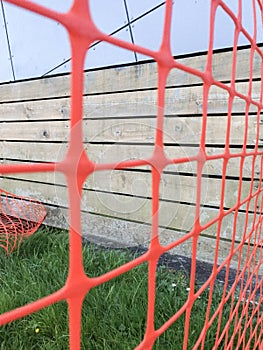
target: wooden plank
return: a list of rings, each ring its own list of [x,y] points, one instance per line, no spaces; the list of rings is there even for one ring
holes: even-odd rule
[[[38,143],[32,142],[7,142],[0,142],[1,163],[26,162],[34,161],[35,162],[59,162],[64,158],[68,145],[65,143],[61,143],[42,142]],[[109,163],[118,163],[123,160],[142,159],[147,159],[151,157],[153,152],[153,145],[122,145],[117,143],[112,145],[102,144],[87,144],[85,145],[89,158],[98,164]],[[240,172],[241,161],[241,157],[232,158],[228,160],[227,172],[226,176],[239,178],[241,173],[243,178],[250,179],[252,176],[252,170],[254,166],[254,178],[259,179],[261,166],[261,153],[256,158],[255,164],[253,161],[253,157],[251,156],[245,158],[242,172]],[[204,176],[222,176],[223,166],[223,155],[224,149],[219,149],[210,147],[206,149],[209,156],[218,154],[218,159],[211,160],[206,162],[203,169]],[[168,157],[172,159],[180,159],[192,156],[197,155],[198,151],[198,147],[188,147],[182,146],[166,146],[165,151]],[[166,171],[193,174],[197,174],[196,162],[184,162],[178,164],[167,166]],[[237,154],[242,150],[234,149],[230,149],[232,154]],[[138,169],[149,169],[149,167],[138,167]]]
[[[124,194],[132,196],[139,196],[145,198],[152,198],[152,178],[150,173],[146,173],[135,171],[130,172],[124,171],[105,171],[95,173],[91,175],[84,185],[84,189],[91,189],[115,194]],[[197,180],[196,176],[185,176],[177,174],[163,174],[161,178],[159,196],[160,200],[168,200],[178,202],[189,203],[195,205],[196,201]],[[222,186],[222,179],[214,178],[202,178],[201,201],[202,205],[219,207],[220,205]],[[238,180],[232,180],[228,179],[225,183],[225,192],[223,200],[223,206],[230,208],[236,204],[240,183]],[[245,200],[249,194],[251,185],[251,181],[242,181],[241,192],[241,200]]]
[[[84,122],[84,141],[102,142],[154,142],[156,130],[156,118],[137,119],[126,119],[111,120],[93,120]],[[164,118],[164,143],[186,144],[185,143],[199,144],[201,139],[202,131],[202,117],[190,115],[183,117]],[[255,115],[250,115],[249,118],[248,128],[246,129],[246,121],[244,116],[231,116],[230,145],[243,145],[246,130],[247,136],[247,145],[255,145],[257,118]],[[226,141],[227,123],[228,117],[219,115],[208,117],[206,121],[206,144],[225,145]]]
[[[84,184],[84,188],[116,193],[121,193],[131,195],[147,197],[151,197],[151,193],[152,179],[150,171],[135,168],[132,170],[108,170],[95,172],[91,174]],[[197,182],[196,173],[189,174],[185,173],[180,174],[176,170],[175,166],[172,173],[168,172],[164,172],[161,177],[160,188],[160,198],[177,201],[182,201],[191,203],[195,203],[196,199],[195,194],[197,186]],[[233,206],[237,198],[239,187],[241,188],[241,201],[247,197],[250,191],[255,192],[259,185],[259,178],[255,178],[253,182],[246,178],[241,180],[238,177],[234,178],[227,178],[225,182],[225,191],[224,206],[229,208]],[[202,177],[202,190],[201,203],[204,204],[219,206],[220,202],[222,186],[222,179],[219,177],[211,177],[211,175],[204,173],[204,177]],[[43,173],[21,173],[4,175],[7,179],[18,179],[35,182],[66,186],[66,180],[64,175],[59,172],[47,172]],[[8,162],[12,164],[20,164],[17,162]]]
[[[83,138],[84,142],[116,142],[143,143],[154,142],[156,130],[156,119],[151,118],[143,119],[138,119],[123,120],[91,120],[83,122]],[[31,141],[69,141],[69,121],[49,121],[23,122],[2,122],[0,130],[0,140]],[[197,116],[191,116],[176,118],[165,118],[164,123],[164,142],[174,144],[182,144],[186,143],[199,144],[201,139],[202,131],[202,118]],[[245,134],[248,136],[246,140],[248,145],[254,145],[256,138],[256,131],[257,117],[252,114],[249,118],[248,128],[246,129],[246,122],[244,116],[232,116],[231,121],[230,145],[243,145]],[[206,135],[206,144],[225,145],[226,141],[227,121],[227,117],[218,115],[207,118]]]
[[[84,118],[97,118],[112,117],[116,118],[133,117],[156,116],[158,108],[157,91],[153,90],[147,90],[145,91],[130,91],[126,92],[102,95],[93,95],[84,97],[83,103],[84,109]],[[171,88],[166,90],[165,107],[165,115],[184,115],[203,114],[203,108],[202,104],[203,100],[203,86],[179,87]],[[227,113],[228,109],[228,103],[229,95],[227,91],[212,85],[209,93],[208,100],[208,113]],[[245,101],[239,98],[235,98],[233,103],[232,112],[245,114]],[[253,82],[253,93],[252,97],[255,101],[259,101],[260,95],[260,81]],[[246,96],[248,91],[249,84],[245,82],[236,83],[236,90]],[[257,108],[251,105],[250,112],[255,112]]]
[[[154,148],[153,145],[143,145],[133,146],[121,145],[116,143],[111,145],[103,144],[99,145],[95,144],[89,144],[85,145],[89,158],[98,164],[109,163],[118,163],[124,160],[143,159],[148,159],[152,156]],[[208,176],[209,175],[222,176],[223,166],[223,158],[224,148],[209,147],[206,149],[209,156],[218,155],[218,159],[207,161],[204,166],[203,174]],[[164,150],[167,156],[171,159],[183,159],[198,155],[199,147],[190,147],[181,145],[179,146],[165,146]],[[196,174],[196,162],[191,162],[188,161],[174,165],[167,166],[166,170],[176,172],[185,172],[189,174]],[[230,176],[240,177],[240,166],[241,158],[237,157],[228,160],[227,175]],[[251,156],[245,159],[243,166],[242,176],[244,177],[251,178],[253,161]],[[259,176],[261,167],[261,153],[257,157],[254,165],[255,171],[254,177],[257,178]],[[241,150],[235,149],[230,149],[231,154],[239,154]]]
[[[67,147],[66,143],[37,142],[12,142],[4,141],[0,143],[0,151],[2,162],[6,163],[7,161],[5,159],[24,161],[45,162],[56,162],[61,161],[64,157],[66,153]]]
[[[158,108],[157,91],[149,90],[151,91],[143,91],[125,92],[106,95],[94,95],[84,97],[83,104],[84,111],[83,114],[84,119],[110,118],[115,119],[149,117],[156,117]],[[70,99],[56,99],[54,100],[44,100],[19,103],[0,104],[1,121],[5,121],[52,120],[64,120],[69,119],[70,113]],[[166,94],[165,115],[170,116],[184,115],[191,116],[203,114],[203,90],[202,86],[193,86],[191,87],[175,88],[167,89]],[[213,114],[222,113],[227,114],[229,96],[227,91],[212,85],[208,98],[208,112]],[[233,104],[232,113],[239,113],[244,116],[246,105],[244,100],[239,98],[235,98]],[[248,83],[236,83],[236,89],[242,94],[247,95],[248,87]],[[254,95],[252,96],[255,101],[259,101],[260,89],[260,81],[252,83],[255,91]],[[251,104],[250,112],[257,112],[257,107]]]
[[[151,210],[151,200],[146,198],[130,197],[116,194],[112,194],[86,190],[84,189],[82,199],[82,210],[99,215],[107,216],[132,221],[151,224]],[[40,200],[47,204],[52,204],[68,208],[68,196],[67,189],[62,187],[45,184],[41,185],[37,183],[14,180],[11,181],[6,178],[0,178],[0,187],[12,193],[19,195],[32,197]],[[195,220],[195,214],[196,210],[195,205],[188,205],[179,203],[160,201],[159,216],[159,222],[160,226],[170,228],[176,230],[190,231],[193,227]],[[230,213],[222,222],[221,237],[231,241],[234,222],[234,215]],[[205,225],[217,218],[218,213],[218,209],[206,207],[201,207],[200,218],[201,225]],[[238,213],[236,240],[242,240],[245,225],[246,215],[242,212]],[[215,228],[212,226],[206,229],[206,235],[215,237],[216,233]],[[248,218],[248,228],[252,227],[253,221],[253,216],[251,213]]]
[[[40,186],[42,183],[46,184],[55,185],[60,185],[65,187],[67,185],[66,178],[62,173],[58,172],[43,172],[38,173],[14,173],[6,175],[3,176],[11,181],[14,180],[14,179],[40,183]],[[20,164],[17,162],[11,162],[9,163],[16,164]]]
[[[233,69],[235,70],[236,80],[249,79],[251,73],[253,78],[261,78],[261,71],[262,59],[260,55],[256,52],[254,54],[253,61],[252,59],[253,65],[252,72],[250,72],[250,65],[251,53],[250,49],[241,49],[237,51],[236,66],[234,67],[232,66],[233,56],[233,51],[224,52],[218,53],[213,54],[213,60],[212,68],[213,76],[216,80],[221,81],[226,81],[230,79]],[[263,48],[258,48],[261,50]]]
[[[0,108],[1,122],[9,121],[15,121],[20,122],[24,121],[45,120],[65,120],[69,119],[70,109],[70,98],[62,98],[64,99],[44,100],[33,101],[10,103],[0,104]]]
[[[0,134],[0,141],[9,141],[9,140],[34,142],[35,141],[49,142],[60,141],[67,141],[69,138],[69,121],[53,121],[51,122],[47,121],[42,122],[21,122],[1,123]],[[20,131],[23,130],[23,132]]]
[[[151,173],[136,171],[125,171],[117,170],[115,171],[106,171],[93,173],[84,184],[84,189],[100,191],[121,195],[126,195],[145,198],[152,198],[152,180]],[[196,201],[197,180],[196,176],[185,176],[177,174],[163,174],[161,179],[159,195],[161,200],[171,200],[169,201],[188,203],[194,205]],[[220,207],[222,185],[222,180],[217,178],[202,178],[201,204],[207,206]],[[11,174],[4,177],[12,181],[22,180],[38,182],[40,187],[44,184],[66,186],[66,181],[64,176],[60,173],[24,173],[20,174]],[[230,208],[236,205],[238,194],[239,186],[241,186],[241,201],[246,199],[250,194],[251,181],[242,181],[242,186],[240,181],[228,179],[225,183],[225,194],[223,200],[224,207]],[[255,192],[256,188],[256,181],[251,191]]]
[[[91,93],[96,93],[145,89],[153,88],[157,86],[157,66],[155,62],[132,65],[100,69],[86,72],[84,83],[84,94]],[[0,84],[0,102],[28,100],[43,98],[63,97],[70,95],[70,75],[60,75],[62,76],[49,77],[13,83],[4,84]],[[231,50],[230,52],[218,52],[213,54],[213,74],[215,78],[220,81],[230,81],[232,69],[232,60],[233,54]],[[192,74],[188,74],[181,70],[177,69],[173,69],[168,77],[167,86],[191,85],[200,83],[200,79],[196,76]],[[250,49],[238,50],[237,58],[236,75],[236,79],[248,79],[250,72]],[[207,56],[204,54],[191,57],[179,58],[175,58],[179,63],[201,71],[205,71]],[[256,52],[253,62],[253,77],[258,79],[261,75],[261,57]]]
[[[20,101],[49,98],[61,97],[70,95],[70,75],[64,75],[60,76],[43,78],[21,81],[10,83],[0,84],[0,103],[13,101]]]
[[[82,231],[80,234],[88,240],[96,244],[99,244],[107,247],[118,248],[137,246],[148,248],[150,239],[151,226],[142,223],[130,222],[125,220],[96,215],[82,211]],[[47,206],[47,215],[44,222],[47,226],[69,229],[68,210],[64,208]],[[213,263],[215,257],[216,241],[215,237],[208,237],[200,235],[198,240],[197,253],[197,259],[205,262]],[[178,241],[184,237],[184,233],[173,230],[165,229],[160,229],[159,233],[161,244],[165,246]],[[170,254],[175,254],[191,258],[192,256],[192,239],[190,238],[169,251]],[[221,240],[219,247],[219,254],[217,262],[219,265],[227,259],[231,249],[231,243],[228,241]],[[238,254],[235,254],[231,261],[231,268],[237,268],[238,264]],[[241,257],[242,261],[241,265],[245,264],[246,255],[242,253]],[[245,245],[243,251],[247,249]]]

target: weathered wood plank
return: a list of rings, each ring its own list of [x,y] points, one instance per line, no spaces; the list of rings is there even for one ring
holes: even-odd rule
[[[119,195],[126,195],[145,198],[152,198],[152,178],[151,173],[135,171],[121,171],[121,170],[97,172],[92,174],[87,180],[84,185],[84,189],[100,191]],[[196,176],[185,176],[178,174],[170,174],[164,173],[161,178],[159,195],[161,200],[169,200],[175,202],[181,202],[195,205],[196,201],[197,180]],[[231,179],[225,180],[225,192],[223,200],[223,206],[229,208],[233,207],[237,202],[239,187],[241,188],[241,201],[246,199],[249,195],[250,191],[255,192],[258,183],[256,180],[252,185],[250,181],[242,181],[242,186],[240,181]],[[11,174],[4,177],[10,181],[25,180],[39,183],[39,189],[43,185],[48,184],[55,186],[66,186],[66,178],[60,173],[24,173],[20,174]],[[219,207],[221,202],[222,180],[218,178],[207,178],[202,178],[201,200],[201,204],[208,206]]]
[[[104,246],[118,248],[137,246],[148,248],[150,239],[151,226],[141,223],[133,222],[125,220],[102,216],[95,215],[87,212],[82,212],[82,234],[87,240]],[[59,207],[51,207],[47,206],[47,215],[44,222],[47,226],[57,227],[65,229],[69,229],[68,213],[67,209]],[[213,237],[208,237],[200,235],[198,240],[197,255],[197,259],[211,263],[215,259],[216,239]],[[184,233],[173,230],[165,229],[159,229],[160,240],[164,247],[183,238]],[[169,253],[192,258],[192,241],[190,238],[176,247],[176,248],[169,250]],[[221,240],[219,248],[219,254],[217,262],[219,264],[223,263],[230,253],[231,247],[231,243],[228,241]],[[231,260],[231,268],[237,268],[238,264],[238,254],[235,254]],[[246,254],[241,254],[242,264],[245,264]]]
[[[147,116],[156,115],[158,106],[157,91],[153,90],[141,91],[126,92],[99,96],[98,95],[84,97],[84,116],[87,118],[110,117],[114,116],[115,118],[122,117]],[[165,107],[165,115],[203,114],[203,86],[187,86],[185,87],[171,88],[166,90]],[[208,97],[208,113],[227,113],[228,109],[229,96],[228,91],[212,85]],[[245,100],[236,97],[233,102],[232,112],[245,114]],[[257,103],[260,98],[260,81],[253,82],[253,93],[252,97]],[[247,95],[249,84],[245,82],[236,83],[236,90],[245,96]],[[257,111],[256,107],[251,104],[250,112]]]
[[[9,141],[9,140],[33,142],[36,141],[44,141],[49,142],[60,141],[67,141],[69,138],[69,121],[51,121],[53,122],[45,121],[40,122],[22,122],[0,123],[0,141]],[[23,130],[23,132],[20,131]]]
[[[66,74],[68,75],[57,76],[54,78],[52,77],[21,81],[10,83],[0,84],[0,103],[13,101],[21,101],[38,99],[53,98],[66,96],[70,96],[70,75]]]
[[[105,69],[101,69],[85,72],[84,94],[91,93],[96,93],[145,89],[153,88],[157,86],[157,64],[153,62],[126,66],[122,66]],[[27,100],[42,98],[50,98],[68,96],[70,95],[70,75],[60,75],[62,76],[49,77],[19,82],[12,84],[0,84],[0,102]],[[231,50],[230,52],[218,52],[213,54],[213,74],[215,78],[220,81],[230,81],[232,69],[232,60],[233,54]],[[185,72],[174,68],[168,76],[167,86],[191,85],[200,83],[200,79],[194,75],[185,73]],[[250,49],[243,49],[238,51],[237,58],[236,75],[236,79],[248,79],[250,74],[250,66],[249,62],[250,56]],[[194,68],[203,72],[205,69],[207,57],[205,53],[203,55],[181,58],[174,58],[181,64]],[[253,77],[257,78],[261,76],[261,57],[256,52],[253,62]]]
[[[104,143],[105,142],[154,142],[156,130],[156,118],[149,118],[139,119],[102,120],[84,121],[84,141],[87,142],[91,141]],[[199,144],[202,132],[202,117],[190,115],[183,117],[164,118],[164,142],[174,144],[183,144],[191,142],[193,144]],[[245,129],[247,133],[247,144],[251,145],[255,144],[257,119],[256,115],[250,115],[249,118],[248,128],[246,130],[246,121],[244,116],[232,116],[231,119],[230,145],[243,145],[245,133]],[[226,145],[226,136],[228,117],[219,115],[208,117],[206,121],[206,144]]]
[[[5,159],[24,161],[45,162],[56,162],[61,161],[64,157],[66,153],[67,147],[68,145],[65,143],[38,142],[14,142],[2,141],[0,144],[0,151],[1,159],[6,163]]]
[[[154,142],[156,130],[156,119],[152,118],[148,118],[142,119],[137,118],[127,120],[123,119],[117,120],[91,120],[83,122],[83,142],[118,142],[141,143]],[[16,122],[0,123],[0,140],[5,141],[11,140],[20,141],[65,141],[69,141],[69,121],[53,121],[21,122]],[[189,143],[189,139],[192,144],[199,144],[202,133],[202,118],[198,116],[190,116],[175,118],[165,118],[164,123],[164,143],[181,144]],[[232,116],[231,120],[230,145],[243,145],[245,134],[247,134],[247,144],[251,145],[255,144],[257,119],[256,115],[250,115],[248,127],[246,130],[246,121],[244,116]],[[208,116],[206,123],[206,144],[226,145],[227,116]]]
[[[32,142],[0,142],[0,152],[1,156],[0,163],[27,162],[59,162],[64,158],[68,145],[65,143],[60,143],[42,142],[38,143]],[[124,160],[141,159],[145,159],[150,158],[153,152],[153,145],[124,145],[116,143],[112,145],[102,144],[87,144],[85,145],[89,158],[98,164],[108,163],[117,163]],[[241,156],[229,159],[227,169],[226,175],[239,178],[241,173],[243,178],[250,179],[252,176],[252,170],[254,166],[254,178],[259,179],[261,166],[261,153],[256,158],[255,163],[253,163],[253,156],[246,157],[243,166],[242,172],[240,172],[241,160]],[[203,173],[206,176],[222,176],[223,166],[223,159],[221,155],[225,150],[211,147],[206,149],[209,156],[218,154],[218,159],[207,161],[204,166]],[[186,147],[182,146],[166,146],[165,151],[168,157],[172,159],[180,159],[192,156],[197,155],[198,151],[198,147]],[[164,170],[172,172],[179,172],[189,174],[197,174],[196,162],[185,162],[169,166]],[[234,149],[230,149],[232,154],[237,154],[242,150]],[[149,169],[149,167],[138,167],[138,169]]]
[[[84,190],[82,198],[82,210],[99,215],[107,216],[132,221],[151,224],[151,210],[152,203],[150,199],[134,197],[129,197],[121,195],[88,190]],[[68,208],[68,195],[67,188],[63,187],[44,184],[40,186],[38,183],[15,180],[10,181],[8,178],[0,178],[0,187],[12,193],[36,198],[42,201],[46,204],[52,204]],[[183,203],[179,203],[160,201],[159,216],[159,222],[160,226],[170,228],[176,230],[190,231],[194,226],[196,210],[195,205],[188,205]],[[222,220],[221,234],[221,238],[231,240],[234,221],[234,215],[230,214]],[[218,209],[206,207],[201,207],[200,218],[201,225],[205,225],[217,218],[219,211]],[[240,240],[243,238],[246,216],[243,212],[238,213],[236,240]],[[211,226],[206,229],[206,234],[214,238],[216,234],[215,227]],[[253,214],[248,215],[248,230],[253,225]]]
[[[44,100],[21,102],[0,104],[0,118],[1,122],[9,121],[16,121],[18,122],[40,120],[38,121],[47,120],[65,120],[69,119],[70,109],[70,98],[62,98],[64,99]]]
[[[158,109],[157,91],[141,91],[127,92],[105,95],[94,95],[84,97],[83,104],[84,111],[83,114],[84,119],[110,118],[115,119],[149,117],[155,117],[157,113]],[[53,100],[44,100],[19,103],[0,104],[0,109],[1,121],[12,121],[57,120],[65,120],[70,118],[70,99],[55,99]],[[194,86],[190,87],[176,88],[166,89],[166,95],[165,114],[168,116],[187,115],[186,116],[202,115],[203,111],[203,90],[202,86]],[[208,98],[208,112],[213,114],[222,113],[227,114],[228,109],[229,95],[227,91],[214,86],[210,90]],[[233,102],[232,113],[238,113],[245,116],[246,104],[242,98],[235,98]],[[260,82],[253,82],[254,91],[253,98],[257,103],[260,97]],[[247,95],[248,87],[248,83],[236,83],[236,89],[242,94]],[[256,106],[250,105],[250,112],[257,112]]]

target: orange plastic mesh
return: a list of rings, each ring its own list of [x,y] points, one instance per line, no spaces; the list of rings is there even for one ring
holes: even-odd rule
[[[199,296],[205,289],[209,288],[209,297],[203,329],[193,349],[204,349],[207,332],[214,321],[218,322],[217,334],[210,349],[262,349],[262,279],[259,274],[262,263],[262,220],[261,209],[262,185],[254,186],[255,158],[263,156],[259,146],[260,116],[262,109],[262,76],[260,82],[259,98],[255,99],[252,92],[252,84],[253,58],[256,52],[260,58],[262,67],[263,55],[261,49],[257,44],[256,29],[252,37],[242,25],[242,11],[246,11],[246,1],[237,0],[238,14],[233,13],[223,0],[211,0],[209,46],[206,65],[203,71],[185,65],[174,59],[171,52],[170,41],[172,10],[172,0],[166,0],[165,20],[160,49],[155,51],[108,36],[100,31],[94,23],[90,10],[88,0],[74,0],[73,5],[67,13],[59,13],[29,1],[17,0],[9,0],[9,2],[30,10],[59,22],[65,27],[69,35],[72,52],[71,117],[69,149],[64,160],[56,164],[32,164],[27,167],[20,165],[1,165],[1,173],[29,171],[60,171],[66,176],[68,185],[70,214],[70,235],[69,268],[68,278],[64,287],[51,295],[0,316],[0,325],[22,317],[56,302],[66,300],[68,304],[69,314],[70,349],[75,350],[80,349],[81,324],[81,310],[83,301],[88,291],[130,270],[144,262],[148,262],[148,304],[146,328],[144,337],[138,345],[137,350],[147,350],[152,348],[157,338],[180,318],[184,316],[184,344],[175,344],[174,349],[188,349],[188,340],[191,318],[195,303]],[[94,164],[89,158],[82,143],[83,89],[83,69],[86,52],[95,41],[103,41],[152,58],[158,63],[158,108],[156,116],[156,130],[154,151],[149,159],[141,160],[124,161],[117,164]],[[82,261],[81,212],[81,190],[84,182],[94,171],[130,168],[142,165],[150,165],[152,174],[152,224],[151,239],[147,252],[140,257],[116,269],[96,278],[91,278],[85,274]],[[164,151],[163,132],[166,80],[171,69],[177,69],[200,78],[203,86],[202,117],[202,128],[198,152],[190,158],[168,158]],[[158,228],[159,190],[161,174],[168,165],[191,161],[197,164],[197,178],[195,216],[194,226],[184,237],[164,247],[160,243]],[[159,328],[155,328],[156,273],[158,259],[164,253],[188,240],[192,240],[192,260],[189,290],[187,300],[181,308]],[[227,84],[216,79],[213,75],[213,55],[216,15],[219,10],[224,12],[235,25],[231,81]],[[206,147],[208,108],[208,96],[212,87],[218,87],[228,94],[228,120],[225,138],[225,146],[221,154],[208,155]],[[200,219],[202,180],[202,171],[207,161],[221,159],[223,163],[220,208],[216,217],[202,226]],[[244,148],[230,152],[231,119],[233,102],[236,97],[245,103],[244,115],[245,125],[249,122],[249,111],[252,106],[257,115],[255,147],[251,149],[246,148],[248,129],[242,134]],[[252,157],[250,193],[246,198],[241,199],[242,181],[240,183],[236,202],[229,210],[224,210],[224,196],[226,189],[226,178],[227,166],[230,160],[236,158],[240,159],[240,169],[241,179],[244,166],[244,162],[247,157]],[[217,243],[214,251],[215,263],[209,279],[200,287],[195,290],[197,251],[200,233],[217,223]],[[250,76],[246,93],[239,92],[235,88],[238,35],[243,34],[250,44]],[[217,266],[217,258],[220,253],[220,238],[222,221],[229,216],[233,217],[232,244],[224,262]],[[221,302],[215,310],[211,308],[216,277],[224,267],[226,272],[224,290]],[[241,207],[246,217],[244,224],[242,241],[236,245],[236,227]],[[238,256],[238,268],[235,281],[228,291],[228,277],[233,256]],[[263,13],[263,5],[261,0],[251,0],[254,16],[254,28],[257,24],[255,6]],[[221,327],[222,314],[227,303],[231,305],[228,322],[225,327]],[[252,221],[248,221],[252,206],[255,210]],[[229,335],[229,325],[234,325],[233,333]],[[258,178],[262,179],[262,167]],[[255,318],[257,324],[251,324]],[[246,262],[241,265],[241,259]],[[239,291],[237,300],[235,294]]]
[[[6,255],[10,253],[19,246],[24,237],[27,237],[35,232],[43,222],[46,214],[46,210],[43,204],[37,200],[12,194],[0,189],[0,248],[2,248],[6,251]]]

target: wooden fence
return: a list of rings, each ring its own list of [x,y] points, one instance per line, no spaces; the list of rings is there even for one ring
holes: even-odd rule
[[[99,69],[85,72],[84,105],[84,143],[90,159],[99,163],[148,158],[153,151],[157,105],[157,66],[153,61],[145,63]],[[62,160],[67,148],[69,137],[70,91],[70,75],[61,75],[0,85],[0,150],[2,163],[55,162]],[[83,232],[96,241],[110,242],[115,245],[147,245],[151,228],[151,175],[149,167],[101,172],[94,172],[84,185],[82,208]],[[196,76],[174,69],[169,76],[166,89],[165,132],[165,151],[169,157],[183,158],[197,154],[201,132],[203,88],[202,81]],[[184,236],[192,228],[195,215],[196,167],[195,162],[185,162],[167,167],[162,177],[160,199],[160,231],[162,244],[166,244]],[[0,177],[0,187],[15,194],[30,196],[42,200],[48,209],[46,224],[58,227],[68,227],[68,195],[64,176],[58,173],[22,173]],[[208,112],[206,146],[209,155],[224,153],[226,135],[228,99],[226,90],[213,86],[208,97]],[[222,159],[206,162],[203,175],[201,223],[204,224],[217,216],[221,194]],[[242,180],[242,199],[250,193],[252,157],[245,158],[244,169],[240,180],[240,156],[229,160],[224,206],[229,209],[235,204],[238,188]],[[235,98],[232,110],[230,145],[233,152],[238,153],[243,147],[245,126],[245,101],[240,98]],[[246,95],[248,90],[250,69],[250,51],[244,47],[238,51],[236,74],[236,91]],[[213,72],[215,79],[229,84],[231,77],[233,52],[229,51],[217,51],[213,56]],[[216,241],[216,224],[201,234],[199,241],[198,259],[212,262]],[[234,215],[227,215],[222,224],[220,250],[220,261],[228,254],[232,235]],[[260,96],[261,59],[256,52],[253,64],[253,99],[258,100]],[[256,136],[256,108],[251,106],[248,127],[247,149],[254,149]],[[178,58],[179,62],[203,71],[206,64],[206,54]],[[242,207],[238,214],[237,233],[237,243],[242,239],[245,213]],[[191,241],[187,241],[173,251],[182,255],[191,256]],[[260,172],[260,157],[257,158],[255,175],[256,181]],[[249,219],[254,216],[251,208]]]

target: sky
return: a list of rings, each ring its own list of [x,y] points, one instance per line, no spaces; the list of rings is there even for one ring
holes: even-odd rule
[[[11,81],[70,71],[70,48],[67,33],[61,24],[42,17],[0,0],[0,82]],[[165,7],[164,1],[158,0],[90,0],[90,8],[96,25],[103,31],[108,34],[115,32],[114,36],[123,40],[135,43],[157,51],[161,41]],[[209,31],[210,0],[174,0],[171,38],[172,54],[178,55],[204,51],[208,49]],[[102,42],[94,45],[88,52],[85,63],[85,69],[94,68],[139,61],[150,58]],[[233,46],[234,23],[230,18],[220,7],[216,14],[214,48],[224,48]],[[242,23],[246,30],[253,36],[253,21],[252,0],[243,0]],[[35,0],[35,2],[59,11],[64,12],[68,10],[72,4],[72,0]],[[263,42],[262,25],[259,8],[257,6],[257,42]],[[236,15],[238,10],[238,0],[224,0]],[[239,45],[248,45],[249,43],[244,36],[240,34]]]

